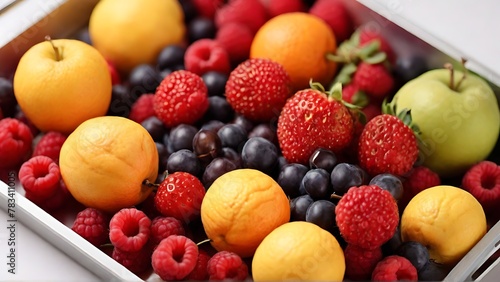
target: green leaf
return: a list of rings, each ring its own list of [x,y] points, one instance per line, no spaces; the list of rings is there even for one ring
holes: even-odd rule
[[[309,84],[311,89],[318,90],[322,92],[325,92],[325,88],[324,87],[321,83],[317,82],[313,82],[312,78],[311,80],[310,78]]]
[[[334,84],[329,91],[328,97],[329,99],[332,98],[338,100],[342,100],[342,83],[338,82]]]
[[[369,99],[368,97],[363,91],[359,90],[355,92],[352,98],[352,104],[356,105],[360,107],[364,107],[368,105],[369,103]]]
[[[386,53],[384,52],[378,52],[364,59],[363,61],[369,64],[378,64],[383,62],[386,61],[387,57]]]
[[[380,44],[378,40],[374,40],[360,48],[358,53],[359,57],[363,59],[363,60],[369,57],[380,49]]]

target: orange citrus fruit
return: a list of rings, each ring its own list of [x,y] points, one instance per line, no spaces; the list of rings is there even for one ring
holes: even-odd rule
[[[201,206],[201,218],[204,229],[214,248],[220,251],[224,250],[234,252],[243,257],[251,257],[264,237],[277,227],[289,221],[290,217],[290,210],[289,201],[282,189],[273,178],[262,172],[254,169],[237,169],[224,174],[215,180],[206,193]]]
[[[254,281],[281,281],[286,280],[305,281],[342,281],[345,273],[345,260],[343,251],[336,238],[330,233],[318,226],[312,223],[301,221],[296,221],[284,224],[274,230],[267,236],[264,239],[257,249],[252,260],[252,272]]]
[[[68,134],[84,121],[90,118],[105,115],[108,109],[111,99],[112,87],[111,78],[107,63],[101,54],[93,47],[81,41],[66,39],[58,39],[39,43],[30,48],[21,58],[14,75],[13,85],[15,95],[20,107],[29,120],[41,131],[56,131]]]
[[[310,79],[323,84],[328,84],[333,78],[337,68],[337,64],[327,59],[325,55],[336,52],[337,44],[334,33],[328,25],[321,19],[311,14],[300,12],[282,14],[271,19],[264,24],[258,31],[255,36],[251,45],[250,58],[267,58],[275,61],[281,64],[290,76],[293,86],[296,91],[308,88]]]
[[[403,241],[416,241],[421,243],[429,249],[430,258],[438,263],[451,265],[458,262],[487,232],[487,223],[485,214],[481,205],[469,192],[457,187],[445,185],[441,185],[425,189],[412,198],[404,210],[401,219],[401,234]]]
[[[158,172],[158,153],[155,143],[149,133],[139,124],[127,118],[112,116],[104,116],[90,119],[84,122],[69,135],[63,145],[60,152],[60,169],[62,177],[68,189],[75,199],[86,206],[109,212],[115,212],[122,208],[133,206],[143,201],[153,189],[145,184],[146,179],[153,184],[156,180]]]
[[[128,73],[131,69],[140,64],[152,64],[165,46],[172,44],[182,44],[186,31],[184,23],[184,16],[182,8],[177,0],[100,0],[92,11],[89,22],[89,32],[93,45],[111,62],[123,73]]]

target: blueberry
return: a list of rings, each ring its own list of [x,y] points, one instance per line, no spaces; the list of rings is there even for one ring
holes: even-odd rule
[[[237,169],[236,164],[232,161],[226,158],[221,157],[217,157],[210,162],[205,169],[202,178],[202,182],[206,189],[208,189],[216,179],[225,173]]]
[[[389,191],[396,201],[397,200],[398,200],[402,197],[403,193],[403,185],[400,179],[396,176],[392,174],[386,173],[382,173],[384,174],[379,174],[375,176],[370,180],[369,184],[372,185],[376,185],[385,190]]]
[[[213,39],[216,33],[216,27],[214,21],[208,18],[202,17],[198,17],[189,22],[187,27],[188,35],[189,40],[191,43],[200,39],[206,38]]]
[[[327,231],[333,230],[336,225],[335,213],[335,209],[336,205],[328,200],[317,200],[312,203],[308,208],[306,212],[306,221],[313,223],[317,225]]]
[[[443,265],[437,263],[431,260],[427,263],[425,267],[418,272],[418,280],[421,281],[443,281],[449,273],[450,269],[449,269]]]
[[[396,255],[398,255],[406,258],[414,265],[418,272],[422,270],[426,266],[430,259],[428,249],[422,244],[418,242],[414,241],[403,242],[396,250]]]
[[[279,175],[277,179],[277,182],[283,190],[288,197],[294,198],[300,195],[299,189],[303,178],[309,169],[308,167],[302,164],[296,163],[291,163],[283,166],[280,171]]]
[[[240,151],[247,140],[247,135],[245,131],[241,126],[234,124],[227,124],[218,130],[217,134],[221,140],[223,147],[229,147],[236,150],[236,151]]]
[[[169,173],[173,173],[179,171],[187,172],[195,176],[201,176],[202,168],[200,163],[198,159],[195,154],[191,151],[187,149],[183,149],[172,153],[169,157],[167,161],[166,169],[167,169]]]
[[[227,147],[223,147],[222,150],[222,157],[223,157],[233,162],[238,167],[236,168],[241,168],[242,166],[242,162],[240,154],[235,150],[231,148]]]
[[[158,153],[159,159],[159,163],[158,170],[160,173],[166,170],[166,166],[167,164],[168,158],[170,155],[170,153],[167,148],[163,143],[155,142]]]
[[[427,71],[428,69],[427,63],[425,58],[421,56],[417,55],[410,56],[399,56],[396,62],[394,70],[395,77],[399,79],[403,84],[417,77]]]
[[[141,124],[149,133],[153,139],[154,140],[158,142],[163,142],[163,137],[166,131],[166,129],[162,121],[160,120],[155,116],[152,116],[148,118],[141,122]]]
[[[198,10],[197,12],[196,6],[193,2],[193,0],[178,0],[180,4],[183,11],[184,18],[184,22],[187,24],[188,23],[198,15]]]
[[[130,90],[132,94],[138,97],[142,94],[147,93],[155,93],[158,86],[163,79],[158,72],[152,65],[148,64],[142,64],[133,68],[130,73],[129,78]]]
[[[187,149],[192,150],[193,139],[196,134],[198,130],[195,126],[187,124],[181,124],[176,126],[170,130],[169,139],[170,142],[175,151],[183,149]]]
[[[210,96],[208,98],[209,106],[202,119],[209,120],[218,120],[224,123],[228,122],[233,119],[234,115],[234,110],[224,97],[218,96]]]
[[[160,71],[167,69],[171,69],[176,66],[178,65],[182,65],[184,62],[184,56],[186,49],[185,47],[178,45],[168,45],[161,50],[160,53],[157,58],[157,64]]]
[[[278,161],[278,151],[275,145],[266,139],[259,137],[252,137],[247,140],[244,145],[241,153],[242,159],[243,167],[255,169],[259,170],[265,173],[270,173],[274,170],[277,165]]]
[[[13,89],[13,85],[11,81],[3,77],[0,77],[0,108],[2,111],[4,117],[12,117],[16,114],[16,110],[17,102]]]
[[[202,79],[207,87],[209,97],[210,96],[224,96],[225,90],[225,86],[228,79],[228,75],[226,74],[214,71],[208,71],[202,75]]]
[[[346,193],[348,189],[354,186],[361,186],[364,182],[365,175],[362,170],[359,166],[347,163],[338,163],[334,168],[331,173],[331,177],[330,178],[334,193],[340,196]]]
[[[200,129],[209,130],[216,132],[226,124],[218,120],[210,120],[204,123],[200,126]]]
[[[382,249],[384,256],[394,255],[397,249],[401,246],[402,242],[401,234],[400,232],[399,225],[396,229],[395,233],[393,235],[387,242],[382,245]]]
[[[323,199],[329,199],[333,191],[331,186],[330,179],[330,174],[326,170],[319,168],[314,169],[310,169],[304,176],[300,184],[304,189],[312,198],[316,200]]]
[[[250,130],[248,136],[249,138],[256,137],[261,137],[266,139],[276,145],[278,144],[278,138],[277,140],[276,130],[273,130],[272,126],[271,125],[266,123],[256,125],[251,131]]]
[[[309,162],[310,168],[314,169],[315,168],[320,168],[324,169],[328,172],[331,173],[331,172],[337,163],[337,157],[334,152],[330,150],[322,148],[317,148],[310,157]]]
[[[231,123],[237,124],[243,127],[247,133],[251,132],[254,127],[254,123],[243,116],[238,114],[237,113]]]
[[[128,87],[122,84],[113,85],[112,90],[111,101],[108,110],[107,115],[113,116],[117,116],[128,117],[130,113],[132,105],[137,99],[131,95],[130,91],[129,91]]]
[[[309,207],[314,201],[309,195],[303,195],[292,199],[292,200],[290,204],[291,213],[290,217],[290,221],[305,221],[306,219],[306,213]]]

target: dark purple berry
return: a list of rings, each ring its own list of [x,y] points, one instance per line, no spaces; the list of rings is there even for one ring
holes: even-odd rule
[[[162,121],[160,120],[155,116],[152,116],[148,118],[141,122],[141,124],[149,133],[153,139],[154,140],[158,142],[163,142],[163,137],[166,132],[166,129]]]
[[[299,189],[303,178],[306,174],[309,169],[307,166],[297,163],[290,163],[282,167],[278,176],[277,182],[283,190],[288,197],[294,198],[300,195]]]
[[[331,172],[337,163],[337,157],[334,152],[330,150],[322,148],[317,148],[310,157],[309,161],[310,169],[319,168],[325,169],[328,173],[332,173]]]
[[[191,20],[187,27],[188,35],[189,40],[191,43],[197,40],[205,38],[214,39],[216,32],[216,27],[214,21],[208,18],[202,17],[198,17],[192,20]]]
[[[261,137],[253,137],[248,139],[244,145],[241,153],[242,159],[243,167],[248,168],[256,169],[261,171],[265,173],[271,173],[277,167],[278,159],[278,151],[276,146],[268,140]]]
[[[450,268],[445,266],[446,265],[439,264],[431,260],[430,260],[424,268],[417,272],[418,274],[418,280],[421,281],[443,281],[447,276],[451,269]]]
[[[193,139],[193,151],[199,159],[203,162],[207,164],[213,159],[222,155],[222,146],[221,141],[216,132],[211,130],[204,129],[200,129],[195,135]]]
[[[240,154],[235,150],[231,148],[227,147],[223,147],[222,150],[222,157],[223,157],[233,162],[237,167],[238,168],[242,168],[242,162]]]
[[[239,125],[243,127],[247,133],[251,132],[254,127],[254,124],[249,120],[243,116],[238,114],[236,114],[232,122],[233,123]]]
[[[291,214],[290,217],[290,221],[305,221],[306,219],[306,213],[309,207],[314,201],[309,195],[303,195],[292,199],[290,203]]]
[[[172,153],[169,157],[167,161],[166,169],[168,170],[168,173],[173,173],[178,171],[187,172],[198,177],[202,175],[202,168],[200,163],[198,159],[195,154],[191,150],[183,149]]]
[[[13,86],[11,81],[3,77],[0,77],[0,108],[2,112],[4,117],[12,117],[15,115],[16,111],[17,101],[14,94],[13,90]]]
[[[163,143],[155,142],[157,148],[159,159],[159,165],[158,169],[159,173],[161,173],[166,170],[167,162],[168,162],[168,158],[170,155],[170,153],[166,147]]]
[[[244,129],[240,126],[235,124],[227,124],[220,128],[217,133],[221,141],[223,147],[229,147],[237,151],[241,151],[241,150],[247,139],[247,134]]]
[[[306,212],[306,221],[317,225],[325,230],[329,231],[329,232],[333,230],[336,225],[335,213],[335,209],[336,205],[328,200],[317,200],[312,203],[308,208]]]
[[[225,90],[225,86],[228,79],[228,75],[226,74],[214,71],[210,71],[203,74],[202,78],[207,88],[209,97],[210,96],[224,96]]]
[[[266,139],[276,145],[278,142],[276,131],[268,124],[264,123],[256,125],[250,132],[249,130],[248,136],[249,138],[256,137],[261,137]]]
[[[399,246],[396,251],[396,255],[398,255],[406,258],[414,265],[417,270],[417,272],[421,271],[428,263],[430,258],[428,249],[424,245],[419,242],[413,241],[406,241]]]
[[[200,129],[213,131],[216,132],[226,124],[219,120],[209,120],[209,121],[203,124],[200,128]]]
[[[226,158],[219,157],[212,160],[206,167],[202,177],[202,182],[206,189],[208,189],[216,179],[225,173],[237,169],[236,164],[232,161]]]
[[[198,11],[197,11],[196,7],[192,1],[193,0],[179,0],[179,2],[183,11],[184,19],[185,24],[187,24],[192,20],[198,15]]]
[[[129,78],[130,90],[133,95],[139,96],[146,93],[155,93],[158,86],[163,79],[158,72],[152,65],[148,64],[141,64],[132,69],[130,73]]]
[[[386,173],[382,174],[379,174],[375,176],[370,180],[369,184],[372,185],[376,185],[385,190],[389,191],[396,201],[397,200],[401,199],[401,198],[403,194],[403,185],[401,180],[396,176],[392,174]]]
[[[325,199],[329,199],[333,191],[331,186],[330,179],[330,174],[326,170],[319,168],[314,169],[309,169],[302,179],[301,184],[300,184],[306,192],[308,194],[315,200]]]
[[[334,193],[340,196],[346,193],[348,189],[354,186],[359,186],[363,184],[365,180],[365,175],[362,170],[359,166],[347,163],[338,163],[334,168],[331,173],[330,179],[333,189]]]
[[[159,53],[157,60],[157,63],[159,70],[171,69],[176,66],[178,65],[182,65],[184,62],[184,56],[186,49],[185,47],[178,45],[168,45],[160,51],[160,55]]]
[[[187,149],[192,150],[193,143],[193,139],[196,134],[198,130],[195,126],[187,124],[181,124],[171,129],[169,136],[169,140],[172,145],[173,149],[176,151],[183,149]]]
[[[204,115],[204,120],[218,120],[225,123],[233,119],[234,115],[234,110],[224,97],[218,96],[212,96],[208,98],[209,106],[207,110]]]

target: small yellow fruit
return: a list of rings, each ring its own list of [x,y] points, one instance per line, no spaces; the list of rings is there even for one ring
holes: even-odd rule
[[[215,249],[235,252],[242,257],[251,257],[265,236],[277,227],[289,221],[290,217],[290,208],[287,196],[273,178],[262,172],[254,169],[237,169],[224,174],[214,181],[207,191],[201,205],[201,218],[205,232]]]
[[[343,251],[335,237],[330,233],[312,223],[300,221],[296,221],[284,224],[272,231],[262,242],[257,249],[252,261],[252,272],[254,281],[277,281],[290,280],[301,281],[305,280],[314,281],[342,281],[345,273],[345,260]]]
[[[108,109],[111,99],[112,87],[111,78],[107,63],[100,53],[93,47],[81,41],[66,39],[58,39],[39,43],[30,48],[21,58],[14,75],[13,83],[14,93],[21,109],[30,121],[41,131],[56,131],[68,134],[87,119],[105,115]]]
[[[185,36],[184,14],[182,8],[177,0],[101,0],[93,9],[89,22],[89,32],[93,45],[102,53],[104,57],[115,65],[119,71],[126,74],[138,64],[153,64],[163,47],[172,44],[181,44]]]
[[[421,243],[429,249],[430,258],[438,263],[452,265],[458,262],[487,232],[487,226],[486,217],[483,209],[479,202],[468,192],[458,187],[441,185],[423,190],[410,200],[403,212],[401,220],[401,235],[403,241],[416,241]]]
[[[142,183],[147,179],[152,183],[156,181],[158,170],[158,154],[156,146],[150,134],[139,124],[127,118],[111,116],[105,116],[87,120],[68,136],[61,149],[59,163],[62,177],[68,189],[75,199],[86,206],[112,213],[124,208],[133,206],[143,201],[150,193],[152,189]]]

